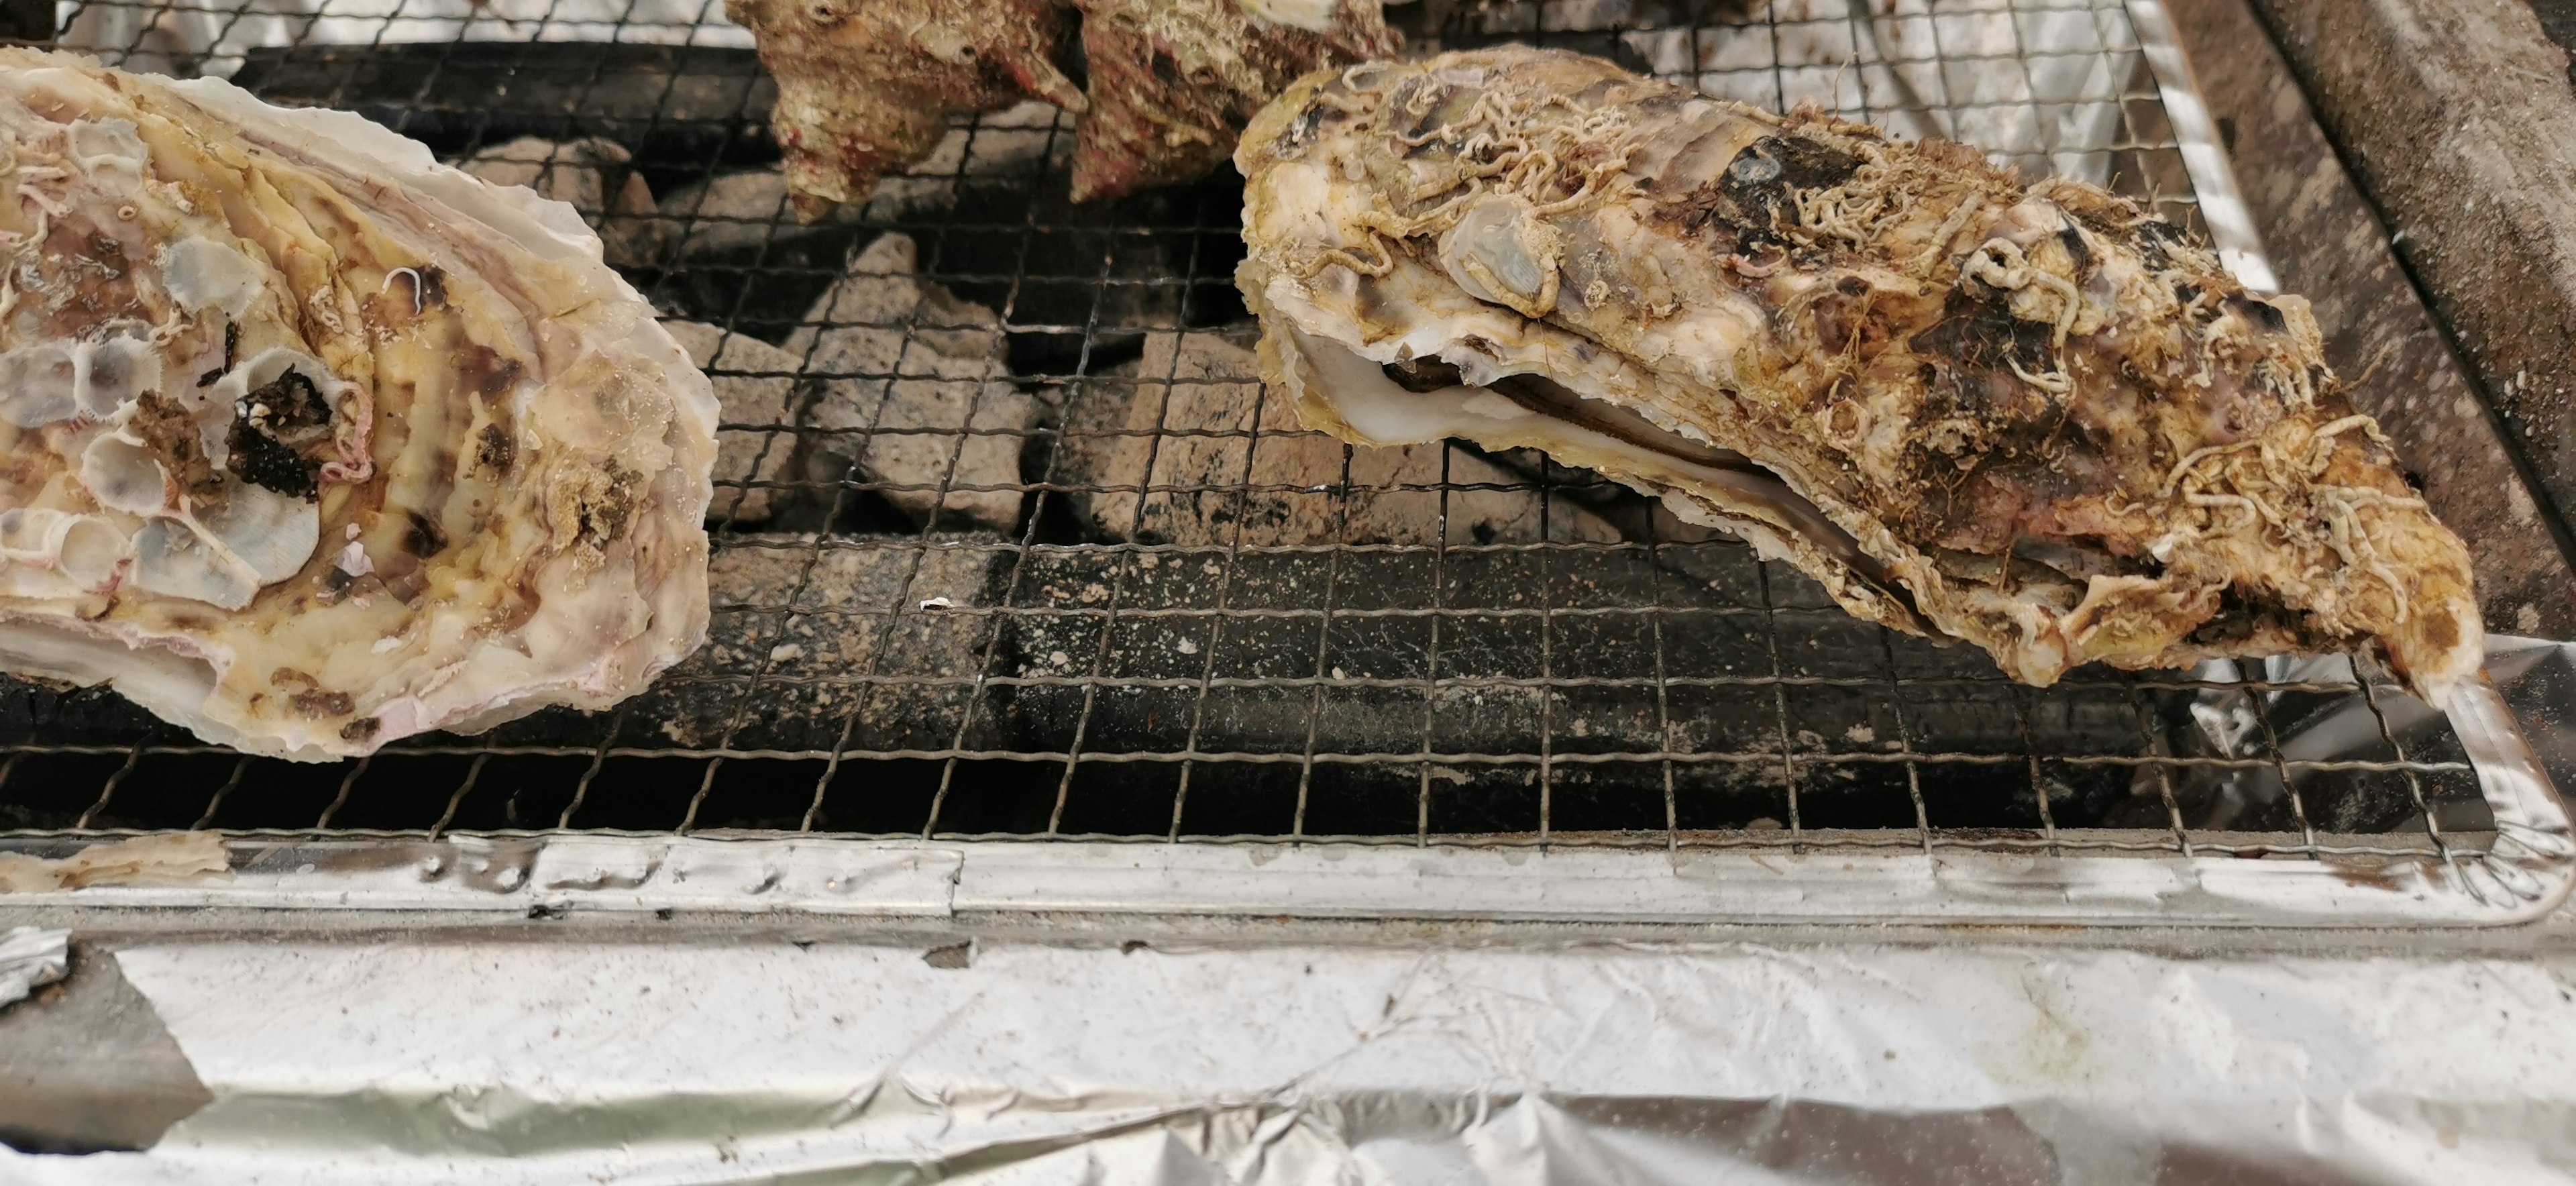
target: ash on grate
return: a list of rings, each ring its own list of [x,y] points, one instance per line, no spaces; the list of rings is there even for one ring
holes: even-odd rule
[[[965,534],[918,537],[836,537],[801,534],[756,534],[722,537],[709,567],[714,610],[707,644],[634,703],[630,716],[665,741],[689,748],[778,749],[829,753],[844,742],[851,749],[939,748],[949,744],[967,689],[980,665],[989,624],[975,609],[989,604],[990,585],[1008,550],[1000,536]]]

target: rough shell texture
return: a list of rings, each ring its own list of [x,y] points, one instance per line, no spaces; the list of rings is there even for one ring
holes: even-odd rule
[[[350,114],[273,109],[220,81],[167,82],[103,69],[85,58],[0,48],[0,456],[0,668],[116,689],[207,740],[300,760],[357,754],[432,728],[476,730],[554,703],[600,707],[631,694],[702,639],[707,613],[705,532],[716,406],[707,381],[600,256],[600,245],[568,207],[438,166],[423,148]]]
[[[1896,627],[1980,644],[2015,678],[2042,685],[2086,661],[2159,668],[2214,657],[2375,646],[2431,698],[2477,670],[2482,638],[2464,548],[2404,482],[2376,426],[2343,401],[2304,300],[2249,294],[2201,245],[2099,188],[2059,181],[2027,186],[1960,145],[1904,142],[1806,110],[1783,118],[1627,74],[1596,58],[1516,48],[1310,74],[1253,121],[1236,158],[1249,181],[1241,287],[1263,322],[1265,375],[1289,392],[1307,423],[1364,444],[1464,436],[1490,447],[1533,446],[1660,496],[1680,516],[1729,527],[1819,578],[1850,611]]]
[[[1378,0],[1259,5],[1207,0],[727,0],[727,16],[754,31],[761,56],[780,86],[771,121],[800,216],[817,219],[841,203],[865,201],[881,177],[928,156],[955,115],[999,110],[1032,96],[1080,116],[1073,199],[1116,197],[1139,188],[1195,178],[1224,163],[1244,122],[1287,83],[1315,67],[1393,53],[1401,41],[1383,25]],[[1078,25],[1087,89],[1066,77]]]

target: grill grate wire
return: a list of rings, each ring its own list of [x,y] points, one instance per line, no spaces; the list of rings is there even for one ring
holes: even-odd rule
[[[723,427],[760,447],[752,471],[719,474],[715,645],[636,700],[596,715],[552,710],[481,736],[411,738],[365,760],[304,767],[201,745],[100,691],[0,685],[0,835],[60,837],[206,827],[255,836],[582,832],[1777,848],[1944,849],[2250,856],[2453,855],[2472,851],[2491,821],[2456,737],[2367,662],[2283,661],[2141,675],[2087,669],[2052,690],[2010,685],[1985,658],[1850,620],[1801,575],[1548,458],[1444,444],[1398,463],[1309,434],[1267,391],[1199,417],[1206,399],[1249,384],[1238,363],[1251,339],[1230,273],[1242,253],[1234,177],[1083,208],[1064,200],[1069,121],[1022,109],[961,122],[948,147],[857,214],[801,227],[785,209],[716,202],[725,179],[776,173],[759,66],[713,0],[322,0],[317,8],[66,0],[58,41],[137,68],[226,74],[275,102],[354,108],[461,161],[520,135],[614,140],[660,202],[650,213],[589,207],[585,218],[653,245],[627,272],[667,315],[720,327],[720,345],[805,346],[791,366],[710,365],[718,381],[791,383],[791,406],[851,384],[936,383],[942,340],[998,333],[1003,367],[948,424],[887,424],[891,397],[853,425],[784,414]],[[1556,1],[1391,9],[1418,52],[1512,39],[1569,46],[1773,110],[1814,99],[1846,116],[1976,142],[2027,173],[2078,172],[2196,225],[2190,182],[2120,0],[1687,3]],[[879,321],[808,317],[858,250],[890,231],[915,241],[918,284],[954,292]],[[897,335],[887,364],[839,367],[813,344],[835,330]],[[932,475],[890,476],[876,459],[923,442],[945,454]],[[1018,473],[969,473],[969,448],[996,439],[1022,451]],[[953,508],[989,493],[1021,502],[1008,527],[978,526]],[[2366,716],[2375,743],[2318,751],[2307,740]],[[1040,400],[1025,423],[986,423],[1009,393]]]

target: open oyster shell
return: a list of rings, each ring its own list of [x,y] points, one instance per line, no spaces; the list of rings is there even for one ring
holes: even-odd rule
[[[1660,497],[1681,517],[1728,528],[1818,578],[1850,612],[1901,629],[1980,644],[2016,679],[2043,685],[2085,661],[2163,668],[2215,657],[2373,646],[2436,702],[2480,663],[2482,638],[2465,549],[2406,484],[2375,424],[2344,401],[2304,300],[2248,293],[2203,246],[2102,189],[2061,180],[2028,185],[1957,144],[1906,142],[1808,110],[1776,117],[1563,52],[1508,48],[1310,73],[1253,120],[1235,157],[1249,181],[1240,287],[1262,323],[1264,369],[1311,426],[1370,445],[1463,436],[1489,448],[1532,446]]]
[[[711,389],[638,295],[600,261],[600,244],[569,207],[440,167],[422,147],[350,114],[270,108],[220,80],[170,82],[103,69],[83,57],[0,48],[0,575],[0,669],[115,689],[209,741],[309,761],[362,753],[422,730],[483,728],[554,703],[599,707],[631,694],[702,640],[707,618],[705,534],[716,411]]]

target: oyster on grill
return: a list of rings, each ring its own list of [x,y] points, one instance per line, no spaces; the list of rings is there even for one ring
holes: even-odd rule
[[[1071,195],[1078,202],[1196,178],[1224,163],[1244,122],[1292,79],[1317,67],[1392,53],[1401,42],[1384,24],[1375,0],[729,0],[726,15],[753,31],[760,55],[780,87],[771,122],[799,217],[815,221],[841,203],[865,202],[881,177],[929,156],[954,115],[1001,110],[1027,98],[1041,99],[1079,117]],[[1078,38],[1088,78],[1078,87],[1063,69]]]
[[[169,82],[100,68],[87,58],[0,48],[0,534],[0,669],[116,690],[208,740],[260,753],[320,761],[435,728],[474,730],[553,704],[602,706],[632,693],[702,639],[707,615],[705,532],[716,413],[711,389],[637,295],[600,261],[600,244],[568,207],[438,166],[425,149],[350,114],[272,109],[222,81]]]
[[[2014,678],[2041,685],[2090,660],[2133,668],[2185,665],[2204,658],[2371,646],[2432,700],[2478,669],[2482,638],[2465,549],[2405,483],[2378,428],[2344,401],[2305,301],[2249,293],[2197,241],[2097,187],[2057,180],[2028,185],[1957,144],[1902,142],[1809,109],[1777,117],[1564,52],[1511,48],[1311,73],[1252,121],[1235,158],[1249,181],[1239,285],[1263,326],[1263,369],[1312,426],[1367,445],[1463,436],[1489,448],[1535,447],[1659,497],[1679,516],[1730,529],[1815,577],[1852,613],[1908,631],[1977,643]]]

